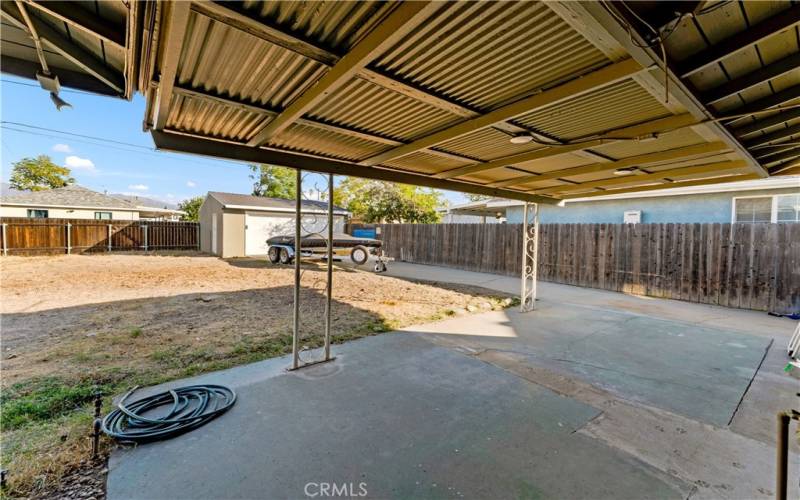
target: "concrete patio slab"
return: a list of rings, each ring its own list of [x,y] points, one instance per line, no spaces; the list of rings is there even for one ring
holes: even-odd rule
[[[662,408],[719,426],[728,425],[763,358],[770,341],[764,338],[684,323],[616,312],[570,307],[543,301],[534,313],[522,313],[512,310],[477,316],[463,317],[405,329],[412,332],[436,334],[452,344],[468,345],[475,349],[491,349],[526,354],[533,363],[541,363],[580,376],[583,380],[635,401]],[[506,335],[495,335],[504,330]]]
[[[410,334],[388,334],[337,346],[337,361],[291,373],[283,371],[289,360],[281,358],[192,379],[232,385],[240,396],[233,410],[200,429],[174,439],[113,453],[107,489],[110,498],[299,498],[318,491],[321,483],[345,485],[359,493],[362,487],[372,498],[642,498],[685,498],[692,487],[591,436],[575,432],[601,413],[597,408],[560,395],[499,368]]]

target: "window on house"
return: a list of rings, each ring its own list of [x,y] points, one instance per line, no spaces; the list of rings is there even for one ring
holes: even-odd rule
[[[100,220],[111,220],[112,218],[112,212],[95,212],[94,214],[94,218]]]
[[[783,222],[800,222],[800,194],[795,195],[787,195],[777,196],[777,201],[776,206],[777,214],[776,221],[780,223]]]
[[[771,195],[766,197],[740,198],[734,200],[735,206],[735,215],[734,222],[743,223],[771,222],[772,199]]]
[[[28,209],[27,212],[27,217],[30,218],[48,218],[49,214],[49,210],[33,209]]]

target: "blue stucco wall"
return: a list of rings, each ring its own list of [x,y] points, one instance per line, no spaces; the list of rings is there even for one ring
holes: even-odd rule
[[[623,212],[630,210],[642,210],[642,223],[730,223],[733,197],[800,193],[800,189],[787,188],[779,189],[657,197],[568,203],[563,207],[548,205],[540,205],[540,223],[623,223]],[[522,223],[522,206],[507,207],[507,223]]]

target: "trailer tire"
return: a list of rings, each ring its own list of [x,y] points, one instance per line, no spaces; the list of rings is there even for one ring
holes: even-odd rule
[[[268,259],[272,264],[276,264],[280,262],[280,250],[278,247],[272,246],[268,248]]]
[[[361,245],[356,245],[351,251],[350,257],[353,262],[357,265],[362,265],[366,263],[368,259],[369,255],[369,251],[366,247]]]
[[[284,248],[280,248],[279,260],[281,264],[287,264],[291,263],[293,259],[290,257],[288,249]]]

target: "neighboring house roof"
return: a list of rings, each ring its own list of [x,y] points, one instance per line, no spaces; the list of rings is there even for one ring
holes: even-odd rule
[[[112,193],[109,196],[126,201],[138,207],[155,208],[162,209],[175,210],[179,209],[176,204],[163,201],[147,197],[135,195],[131,195]]]
[[[241,209],[259,211],[268,211],[291,212],[295,212],[295,200],[291,200],[239,194],[219,192],[209,192],[208,196],[212,197],[222,204],[224,208]],[[303,212],[327,212],[328,204],[326,201],[309,200],[302,200],[301,204]],[[345,209],[340,207],[334,206],[334,213],[348,216],[349,212]]]
[[[10,184],[5,182],[0,182],[0,197],[3,197],[12,195],[17,193],[24,192],[12,188]]]
[[[696,194],[707,194],[723,192],[734,192],[777,189],[796,188],[800,191],[800,176],[784,176],[757,180],[689,187],[663,189],[646,192],[635,192],[613,195],[576,198],[562,201],[561,204],[567,204],[571,203],[623,199],[632,199],[654,197],[669,197]],[[510,206],[519,206],[524,204],[520,201],[497,198],[490,199],[450,206],[447,211],[451,213],[474,214],[500,209]]]
[[[138,208],[131,203],[76,185],[69,185],[64,187],[39,191],[22,192],[0,197],[0,203],[7,205],[16,205],[50,207],[95,208],[126,210],[134,210]]]

